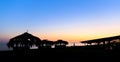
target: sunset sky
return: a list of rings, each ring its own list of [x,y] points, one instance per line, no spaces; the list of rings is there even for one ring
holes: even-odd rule
[[[53,40],[62,39],[71,42],[78,42],[84,40],[94,39],[98,38],[107,37],[111,36],[120,35],[120,0],[0,0],[0,41],[8,42],[9,39],[21,34],[27,31],[35,36],[39,37],[41,39],[46,39]]]

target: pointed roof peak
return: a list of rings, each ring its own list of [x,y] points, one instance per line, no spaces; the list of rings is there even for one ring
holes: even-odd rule
[[[22,34],[29,34],[31,33],[25,32]]]
[[[25,34],[29,34],[28,29],[23,33]]]

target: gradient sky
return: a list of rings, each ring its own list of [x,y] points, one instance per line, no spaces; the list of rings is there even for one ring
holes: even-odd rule
[[[116,35],[120,35],[120,0],[0,0],[0,41],[4,41],[8,42],[9,39],[14,37],[27,31],[28,29],[29,33],[30,33],[40,38],[41,39],[46,39],[53,40],[61,39],[72,42],[78,42],[84,40],[94,39],[96,38],[107,37]]]

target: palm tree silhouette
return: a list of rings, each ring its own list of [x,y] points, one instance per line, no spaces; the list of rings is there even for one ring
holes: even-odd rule
[[[25,49],[31,49],[29,48],[33,46],[34,45],[38,45],[36,43],[40,42],[41,41],[38,37],[34,36],[33,35],[28,33],[29,32],[26,32],[22,34],[15,37],[11,39],[10,40],[7,44],[7,45],[9,48],[13,48],[13,50],[25,50],[23,49],[27,50]]]
[[[67,47],[65,46],[69,43],[67,41],[61,40],[56,40],[58,41],[54,42],[55,44],[55,48],[60,48]]]

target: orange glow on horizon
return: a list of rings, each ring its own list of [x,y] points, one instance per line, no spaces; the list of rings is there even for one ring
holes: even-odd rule
[[[48,35],[44,34],[36,34],[36,36],[37,36],[41,39],[46,39],[50,40],[55,41],[59,39],[65,40],[69,42],[78,42],[88,40],[102,38],[107,37],[116,36],[120,34],[118,33],[111,33],[113,34],[107,33],[102,33],[94,34],[90,33],[92,34],[80,34],[82,35],[78,34],[46,34]]]
[[[41,40],[46,39],[53,41],[57,41],[56,40],[60,39],[70,42],[78,42],[88,40],[102,38],[107,37],[116,36],[120,34],[120,32],[119,34],[120,30],[116,30],[118,29],[114,30],[116,29],[112,30],[104,31],[100,30],[102,31],[98,30],[92,31],[93,30],[85,31],[84,30],[79,32],[79,30],[74,32],[75,31],[63,32],[65,31],[61,32],[57,32],[45,33],[33,32],[35,33],[31,32],[29,33],[40,38]],[[7,34],[1,37],[0,40],[4,40],[9,41],[9,39],[21,34],[23,33],[14,33],[12,34]]]

